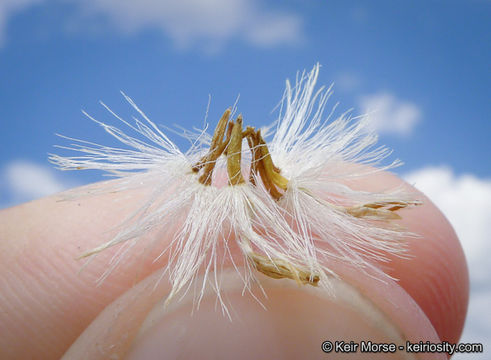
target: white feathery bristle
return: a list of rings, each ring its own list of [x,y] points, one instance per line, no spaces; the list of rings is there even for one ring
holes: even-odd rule
[[[268,272],[278,272],[300,282],[298,271],[308,275],[302,282],[313,284],[314,277],[324,288],[329,288],[329,278],[336,275],[330,265],[333,260],[368,271],[381,279],[387,276],[374,264],[388,260],[388,255],[405,256],[404,238],[413,236],[388,221],[396,217],[393,210],[417,204],[410,195],[396,188],[380,193],[364,192],[350,188],[347,180],[400,165],[398,161],[379,166],[391,152],[384,147],[375,147],[377,136],[364,118],[352,117],[348,111],[332,121],[334,109],[326,116],[324,112],[332,87],[315,89],[320,67],[317,63],[311,71],[298,74],[294,86],[288,82],[279,109],[279,119],[263,131],[272,160],[289,183],[280,198],[273,198],[261,176],[253,174],[252,182],[246,181],[238,185],[218,185],[228,166],[223,156],[213,160],[203,157],[211,153],[212,136],[201,130],[179,129],[179,134],[191,142],[191,149],[184,153],[149,119],[127,95],[122,94],[140,117],[128,122],[102,103],[109,113],[132,132],[134,137],[117,128],[85,115],[122,143],[126,148],[115,148],[63,136],[71,145],[58,147],[78,152],[78,156],[66,157],[50,154],[50,160],[62,170],[89,169],[103,170],[122,179],[106,187],[96,186],[88,191],[93,195],[106,191],[120,191],[141,186],[151,187],[151,194],[121,225],[115,238],[81,255],[90,257],[112,246],[120,246],[100,278],[101,282],[124,261],[131,248],[149,232],[165,229],[170,241],[162,246],[160,256],[168,256],[168,262],[161,276],[167,275],[172,287],[168,301],[194,287],[197,305],[201,299],[207,285],[212,286],[225,313],[230,316],[221,293],[221,268],[232,265],[241,274],[245,290],[251,290],[251,281],[256,281],[255,270],[261,271],[253,259],[264,262]],[[203,160],[203,165],[211,162],[215,166],[211,186],[200,179],[201,172],[191,168]],[[243,137],[242,164],[250,163],[252,157]],[[198,273],[204,273],[203,284],[195,284]]]
[[[347,184],[346,180],[353,177],[360,177],[396,166],[400,163],[395,161],[384,167],[376,167],[391,152],[383,146],[373,148],[377,140],[377,136],[368,125],[366,118],[353,118],[347,113],[343,114],[337,119],[327,124],[332,113],[324,119],[324,112],[326,101],[330,95],[330,88],[315,90],[319,69],[318,63],[311,72],[300,74],[294,87],[288,83],[281,105],[280,117],[277,122],[277,130],[269,146],[272,157],[284,176],[289,179],[288,189],[278,203],[290,216],[304,244],[306,253],[321,264],[328,264],[330,258],[340,259],[350,265],[377,270],[373,265],[375,261],[387,261],[387,253],[405,257],[405,238],[412,235],[389,223],[371,218],[357,218],[346,213],[340,205],[349,206],[378,202],[405,201],[410,205],[415,204],[411,199],[411,194],[402,193],[399,188],[382,193],[371,193],[351,189]]]

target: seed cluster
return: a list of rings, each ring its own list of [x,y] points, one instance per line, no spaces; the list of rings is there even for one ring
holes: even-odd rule
[[[222,253],[235,264],[228,240],[233,240],[244,257],[244,269],[240,271],[246,290],[255,278],[253,271],[258,271],[272,278],[285,278],[313,286],[329,286],[329,276],[337,275],[331,267],[331,260],[339,261],[383,279],[387,276],[377,264],[391,259],[388,255],[405,257],[405,238],[415,236],[391,221],[400,218],[397,211],[421,203],[402,188],[388,189],[382,192],[368,192],[350,188],[348,180],[396,167],[399,161],[380,167],[381,161],[391,153],[384,146],[374,147],[378,139],[367,119],[355,119],[347,112],[334,120],[323,114],[331,89],[315,88],[320,67],[317,63],[311,71],[298,74],[294,85],[287,81],[274,136],[268,146],[260,129],[244,125],[242,115],[232,118],[232,111],[228,108],[222,115],[211,138],[208,150],[196,157],[196,146],[184,153],[145,114],[128,96],[122,94],[140,117],[133,117],[134,123],[125,120],[103,104],[110,114],[143,139],[137,138],[112,125],[101,122],[86,114],[93,121],[126,146],[115,148],[73,138],[66,138],[74,143],[62,148],[79,152],[78,156],[51,155],[50,160],[62,170],[99,169],[124,179],[94,190],[94,194],[155,185],[152,195],[123,223],[120,231],[108,241],[84,253],[81,257],[91,256],[116,245],[122,245],[99,281],[104,280],[122,260],[133,245],[152,229],[176,228],[160,256],[170,254],[165,270],[173,287],[168,300],[181,291],[186,292],[200,268],[205,274],[199,297],[203,296],[204,287],[211,280],[221,303],[219,271],[223,265]],[[225,163],[228,185],[222,188],[214,187],[214,169],[222,164],[221,158]],[[184,131],[183,137],[196,141],[196,133]],[[241,161],[244,154],[251,161],[244,170]],[[273,161],[281,162],[281,170]]]
[[[287,179],[281,175],[281,170],[274,164],[265,141],[261,135],[261,131],[249,126],[248,125],[244,131],[242,115],[238,116],[235,121],[230,121],[231,110],[227,109],[220,119],[213,135],[209,152],[196,163],[191,169],[195,172],[201,172],[199,179],[200,183],[207,186],[211,185],[213,171],[217,160],[223,153],[227,158],[227,166],[228,180],[230,185],[236,185],[243,184],[245,181],[242,175],[241,168],[242,140],[246,138],[252,155],[250,169],[249,181],[252,185],[256,185],[256,179],[260,178],[269,193],[274,199],[279,200],[282,195],[282,191],[286,191],[288,183]]]
[[[287,191],[288,180],[280,174],[280,169],[274,165],[267,146],[261,135],[261,131],[249,126],[243,131],[243,119],[240,114],[235,121],[230,121],[231,110],[227,109],[222,116],[214,132],[208,153],[199,160],[192,168],[193,172],[200,173],[199,182],[208,187],[212,184],[212,177],[216,162],[221,155],[225,155],[227,159],[227,166],[228,182],[231,187],[245,183],[241,169],[242,141],[246,138],[252,155],[250,169],[249,181],[254,187],[259,177],[269,193],[275,200],[279,200],[283,194],[279,190]],[[256,253],[252,249],[246,253],[251,263],[259,272],[276,279],[287,278],[295,280],[298,284],[309,284],[313,286],[317,286],[320,276],[295,266],[287,261],[280,259],[272,259]]]
[[[288,179],[281,175],[281,171],[274,163],[266,143],[259,130],[249,126],[244,130],[242,114],[234,120],[230,120],[231,110],[227,109],[222,116],[214,132],[208,153],[199,160],[191,169],[196,173],[200,173],[199,182],[208,187],[212,184],[212,176],[216,163],[220,156],[225,155],[227,159],[227,166],[228,182],[231,187],[245,183],[241,168],[242,142],[246,138],[251,154],[251,159],[249,179],[249,183],[255,186],[258,179],[260,179],[268,192],[273,199],[278,200],[282,197],[288,186]],[[251,250],[247,254],[249,259],[255,268],[262,273],[275,279],[288,278],[295,280],[300,284],[308,284],[316,286],[320,279],[319,275],[310,272],[281,259],[273,259],[258,254]],[[401,218],[395,211],[411,205],[416,205],[416,202],[398,201],[381,201],[349,207],[342,207],[323,202],[327,206],[333,207],[353,217],[387,221]]]

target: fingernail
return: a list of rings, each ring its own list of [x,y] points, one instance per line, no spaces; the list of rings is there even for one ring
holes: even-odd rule
[[[215,294],[205,294],[198,308],[193,304],[193,296],[187,295],[180,301],[166,308],[160,302],[148,315],[128,354],[126,359],[299,359],[304,358],[313,359],[340,358],[355,359],[372,358],[409,359],[414,357],[400,350],[393,353],[360,353],[360,342],[404,344],[403,334],[380,309],[353,287],[339,279],[332,279],[330,293],[315,288],[304,286],[300,287],[289,281],[281,281],[261,278],[261,283],[268,297],[260,296],[260,289],[253,289],[260,301],[247,294],[242,295],[242,289],[230,284],[241,284],[239,278],[222,288],[223,299],[229,311],[229,316],[224,314]]]

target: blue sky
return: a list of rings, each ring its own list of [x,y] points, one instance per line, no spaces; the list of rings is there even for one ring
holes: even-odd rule
[[[0,0],[0,206],[7,206],[55,192],[64,188],[100,179],[97,173],[63,173],[53,170],[47,161],[47,154],[54,151],[52,145],[64,142],[53,134],[58,133],[112,145],[112,140],[80,113],[81,108],[100,120],[111,121],[110,117],[97,102],[102,100],[123,116],[132,113],[118,91],[123,90],[157,123],[164,125],[201,126],[211,94],[209,121],[213,124],[226,107],[232,106],[240,93],[239,108],[248,123],[259,126],[272,122],[276,114],[271,112],[281,98],[286,78],[294,78],[297,70],[309,69],[318,61],[322,66],[319,82],[326,85],[335,84],[331,104],[338,102],[340,111],[352,108],[354,114],[370,113],[382,139],[406,165],[397,171],[430,195],[452,221],[463,242],[470,262],[475,304],[466,335],[476,341],[487,329],[477,308],[491,301],[491,283],[487,274],[491,269],[483,255],[491,250],[487,240],[491,237],[489,218],[491,198],[491,100],[491,2],[483,0],[367,1],[275,1],[217,0],[211,1],[49,0]]]

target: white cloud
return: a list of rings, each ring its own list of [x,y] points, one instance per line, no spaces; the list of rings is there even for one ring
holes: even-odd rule
[[[470,273],[471,285],[471,294],[467,322],[461,342],[484,342],[488,349],[491,348],[491,316],[488,310],[491,299],[491,262],[489,256],[491,249],[491,179],[482,179],[469,174],[457,176],[450,168],[443,167],[429,167],[407,174],[404,178],[426,194],[440,209],[450,221],[459,237],[466,255]]]
[[[472,175],[466,175],[456,176],[449,167],[428,167],[404,176],[406,180],[428,195],[447,217],[454,227],[456,232],[460,239],[471,267],[471,275],[474,281],[485,284],[491,277],[491,263],[488,257],[491,251],[491,179],[480,179]]]
[[[288,44],[299,43],[302,39],[301,30],[302,20],[296,16],[281,14],[271,14],[265,17],[253,15],[254,21],[245,32],[245,37],[252,43],[259,46],[267,47],[283,43]]]
[[[183,0],[179,1],[167,0],[143,0],[138,2],[131,0],[88,0],[78,2],[89,13],[106,16],[121,29],[128,32],[133,32],[149,27],[160,28],[180,46],[188,46],[197,42],[205,42],[209,45],[214,46],[234,37],[241,37],[256,45],[269,46],[284,43],[292,43],[298,41],[301,36],[301,21],[296,15],[280,13],[260,8],[257,1],[243,0]]]
[[[383,92],[375,94],[362,96],[359,100],[360,107],[364,113],[368,113],[372,125],[377,132],[407,136],[411,134],[416,124],[421,120],[422,112],[418,106],[410,102],[400,100],[390,93]]]
[[[265,9],[260,7],[258,1],[244,0],[183,0],[179,1],[169,0],[142,0],[137,2],[132,0],[77,0],[82,9],[88,14],[105,16],[120,29],[127,32],[133,32],[146,28],[159,28],[171,38],[180,47],[197,44],[215,47],[232,38],[240,37],[255,45],[268,46],[284,43],[295,43],[301,38],[301,22],[298,16]]]
[[[5,39],[5,34],[9,18],[13,16],[14,14],[19,12],[45,0],[0,0],[0,47],[4,43]]]
[[[161,29],[179,47],[197,46],[208,50],[218,48],[231,39],[242,39],[256,46],[267,47],[282,44],[295,44],[302,40],[302,21],[298,15],[273,9],[266,9],[259,0],[142,0],[138,1],[130,0],[67,0],[76,6],[84,24],[79,30],[91,28],[91,21],[109,23],[125,33],[132,33],[151,28]],[[8,20],[15,14],[45,0],[0,0],[0,44],[5,31]]]
[[[5,203],[0,207],[14,205],[21,202],[28,201],[53,194],[73,186],[76,184],[70,182],[64,181],[57,177],[51,168],[27,161],[21,160],[17,160],[9,163],[4,167],[0,173],[1,177],[2,190],[5,194],[8,200],[1,200]]]

